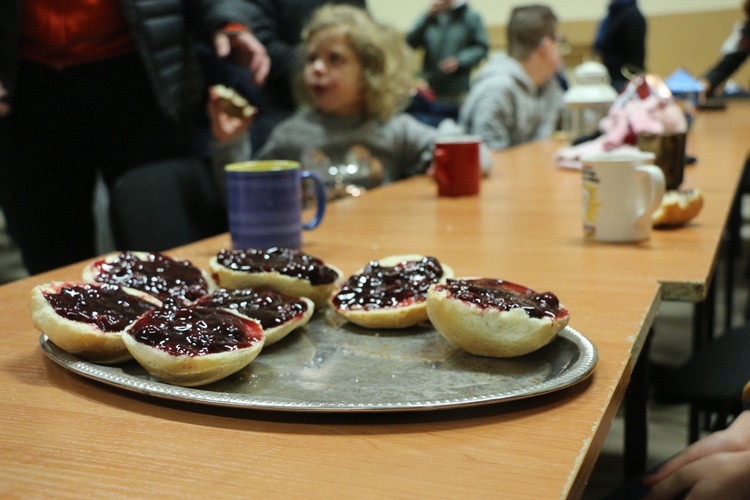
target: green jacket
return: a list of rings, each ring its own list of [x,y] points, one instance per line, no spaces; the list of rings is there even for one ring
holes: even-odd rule
[[[407,41],[413,48],[424,48],[423,76],[437,96],[453,96],[465,93],[469,91],[471,70],[487,55],[489,47],[488,38],[480,15],[465,4],[445,13],[434,16],[423,15],[407,35]],[[459,60],[459,68],[455,73],[447,74],[440,71],[439,64],[443,59],[454,55]]]

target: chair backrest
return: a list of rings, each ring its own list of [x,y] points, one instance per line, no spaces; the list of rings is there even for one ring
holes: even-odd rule
[[[181,158],[147,164],[127,172],[115,181],[110,197],[110,212],[115,243],[122,250],[159,252],[221,233],[227,229],[226,212],[206,165],[199,160],[191,158]]]

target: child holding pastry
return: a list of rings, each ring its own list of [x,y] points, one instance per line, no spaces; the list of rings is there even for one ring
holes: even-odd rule
[[[297,88],[298,97],[302,105],[297,113],[277,126],[264,146],[256,155],[250,154],[247,130],[252,118],[223,121],[230,126],[236,126],[235,130],[216,130],[212,153],[215,172],[221,177],[224,165],[254,157],[258,159],[282,159],[300,161],[304,168],[317,174],[329,189],[329,198],[350,194],[426,171],[431,157],[433,141],[439,133],[460,133],[461,129],[451,121],[437,129],[424,124],[401,112],[410,99],[412,87],[408,47],[395,31],[374,21],[365,10],[345,5],[329,5],[317,10],[303,32],[303,65]],[[215,129],[223,118],[221,106],[209,103],[209,112]],[[483,170],[487,170],[491,163],[486,153],[483,160]]]

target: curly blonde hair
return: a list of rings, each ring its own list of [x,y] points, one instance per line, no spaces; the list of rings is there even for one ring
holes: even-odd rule
[[[385,122],[406,106],[414,88],[414,82],[411,75],[411,53],[402,35],[389,26],[378,23],[363,9],[347,5],[326,5],[316,10],[303,31],[302,36],[303,43],[308,43],[312,36],[325,29],[333,28],[341,30],[350,43],[362,67],[363,79],[361,87],[363,94],[363,115]],[[302,104],[310,105],[313,101],[309,88],[305,85],[300,70],[296,80],[296,89],[298,98]]]

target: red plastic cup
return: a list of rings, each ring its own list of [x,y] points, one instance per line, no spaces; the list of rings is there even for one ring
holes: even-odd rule
[[[450,197],[471,196],[479,194],[481,173],[480,166],[480,150],[481,138],[477,136],[459,135],[438,137],[435,141],[434,150],[434,174],[438,187],[438,195]]]

